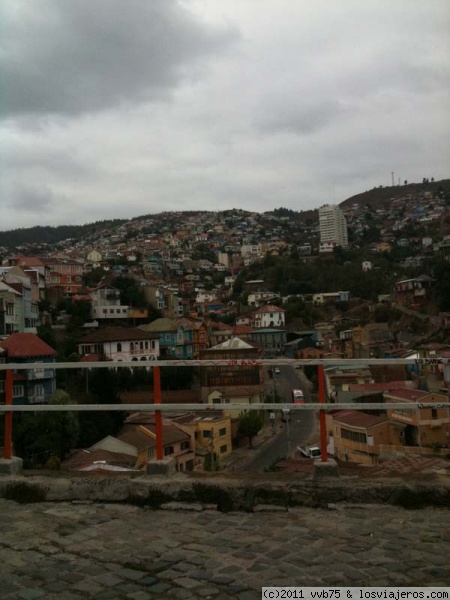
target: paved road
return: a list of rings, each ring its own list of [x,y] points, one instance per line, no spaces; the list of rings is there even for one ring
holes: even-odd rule
[[[158,598],[168,600],[230,599],[259,600],[262,585],[319,586],[444,586],[450,584],[450,511],[438,509],[410,511],[383,505],[325,510],[303,508],[287,512],[231,513],[149,510],[125,505],[52,503],[23,505],[0,499],[0,595],[2,599],[80,600],[84,598],[142,600]]]
[[[306,444],[316,429],[317,423],[316,414],[312,411],[305,411],[301,413],[292,412],[290,423],[283,423],[279,421],[281,415],[277,415],[277,427],[281,426],[282,430],[273,440],[265,444],[263,448],[250,460],[241,465],[238,470],[260,472],[272,464],[277,458],[289,456],[295,452],[297,446]],[[302,371],[286,365],[280,365],[280,375],[276,376],[272,382],[282,402],[291,402],[292,389],[299,388],[303,390],[306,403],[311,401],[306,379]]]

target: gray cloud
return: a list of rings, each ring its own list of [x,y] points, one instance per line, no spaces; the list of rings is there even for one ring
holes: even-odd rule
[[[261,113],[259,117],[256,121],[256,125],[264,131],[271,132],[280,131],[284,131],[297,134],[309,134],[325,126],[336,119],[347,109],[335,99],[318,99],[314,102],[306,98],[300,97],[296,97],[284,96],[277,101],[272,99],[268,105],[264,103],[261,107]]]
[[[32,213],[36,215],[40,215],[43,220],[48,218],[48,212],[51,208],[54,201],[54,195],[52,191],[44,185],[40,184],[30,185],[17,185],[12,192],[8,199],[8,203],[11,209],[18,213]]]
[[[6,229],[42,224],[84,223],[107,218],[126,218],[173,209],[219,210],[238,206],[261,212],[281,206],[299,210],[339,201],[377,185],[390,185],[391,171],[402,180],[421,181],[422,177],[449,178],[450,39],[448,34],[448,0],[434,0],[426,5],[420,0],[268,0],[248,1],[174,0],[124,1],[116,0],[2,0],[0,76],[4,80],[0,127],[3,211],[0,227]]]
[[[195,59],[210,55],[230,42],[237,34],[237,29],[207,27],[175,0],[158,0],[147,2],[136,0],[94,0],[84,1],[60,0],[40,0],[36,2],[4,0],[0,17],[3,27],[0,58],[0,80],[8,84],[3,86],[0,110],[3,116],[43,113],[75,114],[104,109],[124,102],[164,97],[186,74],[187,67]]]

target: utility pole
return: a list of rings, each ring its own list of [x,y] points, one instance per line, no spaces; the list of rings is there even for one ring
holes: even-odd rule
[[[395,186],[394,179],[394,172],[391,172],[392,181],[392,185],[393,187]]]

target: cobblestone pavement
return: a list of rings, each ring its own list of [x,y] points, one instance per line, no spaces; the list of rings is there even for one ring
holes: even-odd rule
[[[389,586],[426,585],[445,586],[450,584],[450,511],[441,509],[409,511],[389,506],[337,507],[335,511],[304,508],[287,511],[224,514],[213,511],[156,511],[118,504],[47,503],[23,505],[0,499],[0,598],[30,600],[37,598],[67,600],[86,598],[143,600],[157,598],[170,600],[211,599],[255,600],[261,597],[261,587],[267,585],[326,586]]]

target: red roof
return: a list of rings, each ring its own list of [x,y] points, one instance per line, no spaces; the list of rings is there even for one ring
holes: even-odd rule
[[[368,428],[388,421],[386,417],[382,417],[371,415],[358,411],[349,410],[347,411],[341,411],[333,416],[333,420],[339,423],[344,424],[350,426],[362,428]]]
[[[56,355],[56,351],[36,335],[32,333],[15,333],[10,335],[7,339],[0,342],[0,346],[6,350],[9,358],[27,358],[41,356],[52,356]]]
[[[393,398],[397,398],[402,400],[415,401],[427,396],[430,392],[419,390],[413,390],[405,388],[394,390],[387,392],[385,393]]]
[[[285,310],[281,308],[274,305],[266,305],[262,307],[256,310],[255,309],[255,314],[264,313],[284,312],[285,312]]]

